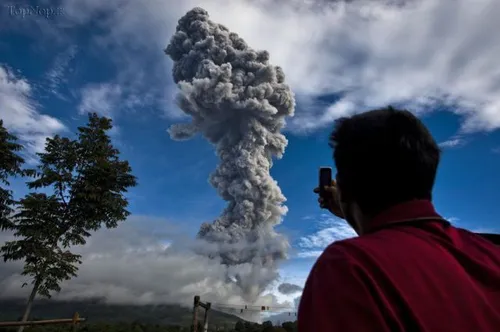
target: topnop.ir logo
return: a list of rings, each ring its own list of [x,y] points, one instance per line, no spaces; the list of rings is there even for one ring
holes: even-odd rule
[[[9,16],[13,17],[26,18],[36,16],[40,17],[44,17],[48,19],[56,16],[60,16],[64,14],[64,8],[60,7],[41,6],[17,5],[11,4],[13,5],[6,5],[7,11]]]

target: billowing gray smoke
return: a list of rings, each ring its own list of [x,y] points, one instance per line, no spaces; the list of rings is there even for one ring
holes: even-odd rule
[[[287,283],[283,283],[278,286],[278,291],[283,294],[286,295],[294,294],[302,291],[303,289],[301,286],[293,284]]]
[[[285,77],[281,68],[269,64],[269,54],[265,51],[256,51],[247,46],[244,40],[224,27],[209,20],[208,12],[201,8],[194,8],[179,20],[177,28],[165,52],[174,61],[173,77],[180,90],[177,99],[179,107],[192,118],[190,123],[174,125],[168,129],[171,137],[179,140],[188,139],[199,133],[215,146],[220,162],[210,179],[210,183],[217,189],[220,196],[229,203],[219,218],[212,223],[203,223],[198,236],[214,245],[210,255],[220,257],[225,265],[231,266],[251,264],[255,268],[273,268],[278,260],[285,258],[288,246],[287,240],[273,230],[288,210],[284,205],[285,198],[277,184],[270,175],[273,157],[281,158],[288,141],[281,132],[285,124],[285,117],[293,115],[295,106],[294,95],[284,81]],[[241,275],[236,274],[236,279],[241,279]],[[238,280],[241,285],[245,280]]]

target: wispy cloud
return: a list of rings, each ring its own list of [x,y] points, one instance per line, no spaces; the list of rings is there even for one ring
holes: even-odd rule
[[[500,147],[495,147],[497,148],[493,148],[492,151],[493,153],[500,154]]]
[[[473,232],[478,233],[488,233],[495,234],[499,232],[499,228],[491,227],[483,227],[473,226],[471,227],[465,227],[468,229]]]
[[[154,93],[154,89],[149,89],[152,91],[148,91],[147,86],[139,84],[142,73],[138,72],[133,75],[129,76],[125,73],[117,78],[107,82],[93,83],[88,84],[82,88],[80,92],[81,98],[78,108],[80,114],[90,112],[96,112],[102,115],[113,118],[125,112],[138,110],[153,106],[155,102],[159,102],[155,98]]]
[[[483,226],[476,223],[471,223],[467,221],[461,220],[460,218],[454,217],[447,217],[449,218],[444,218],[447,220],[455,226],[458,227],[469,230],[469,231],[479,233],[497,233],[499,230],[499,228],[492,227],[488,226]]]
[[[67,74],[72,71],[70,66],[72,61],[75,57],[77,53],[78,49],[76,45],[71,45],[68,49],[57,56],[51,68],[47,72],[45,76],[48,82],[46,88],[52,93],[60,99],[67,100],[67,98],[65,95],[61,94],[59,90],[63,84],[67,83],[68,79]]]
[[[303,251],[300,251],[297,255],[298,258],[316,258],[320,256],[322,254],[323,250],[307,250]]]
[[[96,112],[103,116],[111,117],[116,110],[122,96],[122,90],[120,86],[114,84],[104,83],[99,84],[90,84],[84,87],[81,91],[81,101],[78,108],[80,114],[85,114],[91,112]]]
[[[332,242],[357,236],[353,229],[343,220],[337,218],[327,214],[323,214],[318,217],[317,225],[318,229],[315,233],[301,237],[298,242],[297,245],[299,249],[297,256],[301,258],[307,258],[318,257],[327,246],[332,243]]]
[[[457,148],[462,146],[466,144],[466,140],[462,137],[458,136],[457,138],[457,136],[450,138],[451,139],[439,143],[439,146],[442,148]]]
[[[445,219],[451,223],[454,224],[458,223],[461,220],[457,217],[450,217],[446,218],[445,216],[444,220]]]
[[[32,97],[32,87],[28,80],[24,78],[18,73],[17,74],[8,67],[0,65],[0,116],[4,121],[4,125],[21,139],[26,149],[28,161],[34,162],[34,153],[44,151],[46,138],[54,134],[62,131],[66,129],[65,125],[56,118],[40,113],[39,106]]]

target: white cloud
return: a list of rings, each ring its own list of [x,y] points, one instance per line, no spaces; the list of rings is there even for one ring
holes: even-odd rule
[[[5,127],[12,131],[24,144],[29,157],[33,157],[34,152],[40,152],[44,150],[45,143],[45,139],[50,136],[66,129],[65,125],[57,119],[39,112],[39,106],[32,98],[32,87],[30,83],[19,74],[14,73],[12,70],[4,66],[0,66],[0,118],[3,119]]]
[[[171,65],[163,50],[175,28],[172,23],[177,21],[176,13],[183,13],[175,7],[162,1],[153,0],[142,4],[132,1],[113,0],[106,3],[93,0],[78,1],[68,0],[63,4],[65,9],[65,24],[76,25],[94,24],[96,15],[100,15],[99,25],[104,33],[92,36],[92,43],[88,49],[95,54],[106,54],[105,61],[110,61],[116,70],[116,75],[105,81],[91,83],[82,89],[82,98],[80,109],[86,109],[85,104],[90,102],[84,98],[91,92],[87,99],[98,98],[99,94],[105,95],[106,90],[112,97],[109,102],[103,103],[102,114],[111,115],[117,115],[124,110],[129,110],[152,108],[163,111],[160,115],[175,118],[185,116],[175,105],[174,98],[177,88],[173,83],[171,77]],[[98,91],[99,87],[105,91]],[[115,9],[120,6],[120,10]]]
[[[456,217],[451,217],[447,218],[444,218],[447,220],[456,227],[462,228],[470,231],[476,233],[498,233],[500,229],[493,227],[485,226],[487,227],[485,227],[476,223],[472,223],[465,221],[462,220]]]
[[[70,67],[71,61],[75,58],[78,49],[76,45],[71,45],[69,48],[57,56],[52,66],[46,74],[46,77],[48,81],[46,88],[52,93],[61,99],[66,100],[66,97],[59,92],[60,86],[67,82],[67,78],[68,72],[73,71]]]
[[[338,95],[340,99],[326,106],[299,109],[289,128],[298,131],[317,128],[326,125],[339,116],[389,104],[405,105],[418,113],[429,112],[435,107],[450,106],[446,109],[462,116],[462,132],[489,131],[500,128],[500,36],[495,33],[500,27],[500,3],[495,0],[478,0],[472,3],[466,0],[418,0],[401,6],[387,6],[385,1],[320,2],[286,1],[172,0],[167,3],[160,0],[151,0],[142,2],[117,0],[105,4],[92,0],[65,0],[66,18],[77,24],[89,22],[96,13],[107,14],[99,23],[106,33],[97,39],[101,45],[114,46],[117,63],[130,63],[131,67],[121,67],[132,81],[136,72],[144,72],[147,79],[139,83],[153,89],[158,102],[168,109],[172,107],[167,86],[171,85],[169,59],[160,51],[166,46],[178,20],[187,10],[196,5],[206,8],[213,20],[224,24],[242,36],[253,48],[269,50],[272,62],[283,67],[289,82],[301,101],[314,103],[314,99],[322,94]]]
[[[466,143],[466,140],[464,138],[460,137],[452,137],[450,139],[439,143],[439,146],[443,148],[456,148],[462,146]]]
[[[154,90],[148,91],[146,86],[142,86],[137,82],[142,82],[139,78],[141,74],[136,72],[134,79],[139,81],[130,81],[131,77],[127,73],[120,76],[115,80],[109,82],[93,83],[88,84],[82,88],[80,92],[81,98],[78,108],[80,114],[91,112],[96,112],[104,116],[113,118],[126,111],[133,111],[151,106],[160,101],[157,98],[154,94]]]
[[[322,254],[323,250],[306,250],[304,251],[300,251],[297,255],[297,257],[302,258],[316,258],[320,256]]]
[[[77,277],[63,283],[61,292],[54,295],[54,299],[65,299],[104,298],[110,303],[148,304],[161,303],[174,303],[189,306],[195,293],[207,301],[234,304],[251,304],[241,294],[241,289],[227,278],[229,271],[248,268],[245,264],[228,268],[220,264],[217,260],[195,254],[192,249],[201,243],[195,243],[191,234],[186,234],[183,229],[166,219],[143,216],[132,216],[117,228],[109,230],[104,229],[94,233],[85,246],[74,247],[74,252],[82,255],[83,259]],[[21,284],[28,280],[20,275],[22,263],[10,263],[0,264],[0,298],[29,296],[29,287],[21,288]],[[278,303],[276,297],[271,294],[265,294],[258,297],[257,303],[264,305],[274,305]],[[0,232],[0,243],[13,239],[11,235],[5,232]],[[262,268],[258,273],[264,274],[266,269]]]
[[[470,227],[464,227],[472,232],[477,233],[483,233],[498,234],[499,229],[498,228],[488,227],[472,226]]]
[[[119,85],[106,83],[102,83],[100,84],[92,84],[88,85],[81,90],[81,102],[78,108],[80,114],[85,114],[91,112],[96,112],[103,116],[111,117],[119,103],[122,97],[122,90]]]
[[[300,238],[297,245],[299,249],[297,256],[300,258],[313,258],[318,257],[327,246],[333,242],[336,241],[354,237],[357,235],[351,227],[345,221],[330,215],[323,214],[318,217],[317,223],[319,230],[312,234]]]
[[[457,217],[450,217],[446,218],[445,216],[444,220],[445,219],[450,222],[450,223],[455,224],[461,220]]]

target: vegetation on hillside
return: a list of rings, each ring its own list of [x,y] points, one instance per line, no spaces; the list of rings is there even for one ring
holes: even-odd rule
[[[76,329],[80,332],[191,332],[192,328],[187,326],[171,325],[170,326],[155,324],[143,324],[134,322],[132,323],[109,323],[87,324],[83,324]],[[275,326],[270,322],[265,322],[261,324],[239,321],[234,325],[221,325],[209,324],[208,332],[297,332],[297,322],[285,322],[279,326]],[[73,326],[38,326],[34,327],[26,328],[26,331],[33,332],[69,332],[73,331]],[[0,332],[14,332],[14,329],[0,328]],[[201,324],[199,324],[198,329],[199,332],[203,331]]]
[[[78,328],[78,332],[86,331],[90,332],[97,331],[135,331],[179,331],[190,331],[190,326],[192,322],[192,314],[191,309],[177,305],[123,305],[99,303],[92,301],[68,302],[48,300],[35,301],[33,305],[32,320],[63,318],[71,318],[76,311],[80,316],[88,320]],[[288,322],[271,327],[269,322],[261,325],[243,321],[239,318],[233,315],[215,310],[211,310],[209,316],[209,331],[239,331],[244,332],[283,331],[278,328],[284,328],[285,332],[296,331],[296,324]],[[20,319],[24,303],[10,300],[0,301],[0,321],[16,321]],[[25,331],[42,332],[49,331],[60,332],[71,331],[72,327],[67,325],[53,326],[42,326],[24,329]],[[199,317],[203,317],[204,311],[200,310]],[[13,330],[4,330],[0,328],[0,332]],[[197,331],[202,332],[202,328]]]
[[[35,320],[46,319],[71,318],[76,311],[80,316],[86,318],[88,323],[107,323],[111,324],[120,323],[131,323],[138,322],[154,325],[158,324],[164,326],[172,325],[187,326],[192,322],[192,313],[191,309],[177,305],[124,305],[100,303],[95,301],[70,301],[72,302],[48,300],[44,299],[39,301],[34,301],[31,318]],[[10,300],[4,300],[0,302],[0,321],[14,321],[19,320],[25,304],[22,302]],[[221,325],[233,326],[240,319],[233,315],[215,310],[210,310],[210,324]],[[203,317],[203,309],[201,309],[198,317]]]

